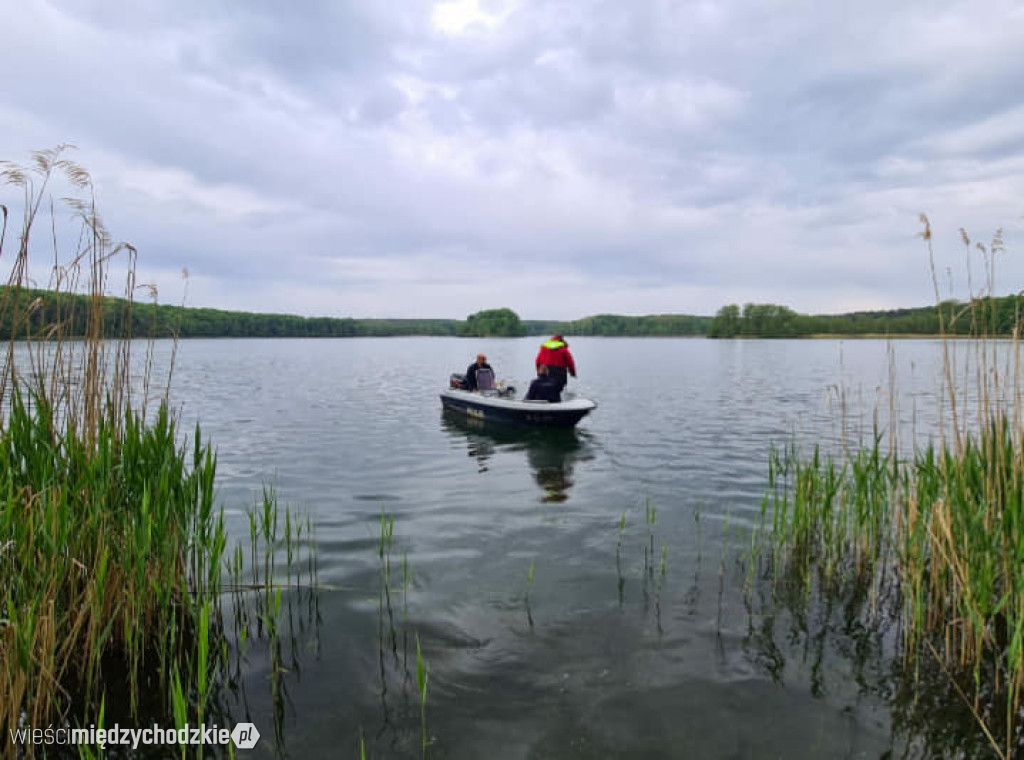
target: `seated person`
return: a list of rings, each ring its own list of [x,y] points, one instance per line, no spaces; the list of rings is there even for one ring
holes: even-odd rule
[[[477,355],[476,361],[468,367],[465,375],[466,379],[466,389],[470,391],[478,391],[477,370],[482,369],[491,370],[493,379],[493,371],[491,367],[487,362],[486,356],[482,353]]]
[[[557,403],[561,401],[560,393],[561,387],[558,379],[550,374],[548,366],[543,364],[538,367],[538,374],[537,378],[533,380],[525,397],[525,400],[536,400]]]

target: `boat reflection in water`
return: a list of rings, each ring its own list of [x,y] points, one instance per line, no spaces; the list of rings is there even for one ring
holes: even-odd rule
[[[524,451],[534,478],[543,493],[541,501],[545,503],[561,503],[568,499],[568,492],[573,483],[573,470],[576,462],[591,458],[589,434],[580,432],[574,428],[528,428],[518,425],[479,420],[446,410],[442,414],[442,428],[452,437],[466,437],[468,456],[476,458],[481,473],[488,471],[490,458],[499,450]]]

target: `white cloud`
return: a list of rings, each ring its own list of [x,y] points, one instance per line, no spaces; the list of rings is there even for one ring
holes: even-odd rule
[[[516,9],[516,4],[509,2],[497,2],[497,8],[493,11],[481,7],[480,0],[448,0],[435,4],[431,17],[434,26],[446,34],[457,35],[472,33],[495,32]]]

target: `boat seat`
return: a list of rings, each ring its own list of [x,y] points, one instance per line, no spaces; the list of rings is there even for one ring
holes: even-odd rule
[[[495,391],[495,386],[494,375],[492,370],[487,368],[479,368],[476,373],[476,379],[477,389],[480,391]]]

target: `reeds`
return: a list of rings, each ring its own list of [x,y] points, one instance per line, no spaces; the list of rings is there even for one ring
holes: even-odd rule
[[[640,586],[644,614],[649,611],[653,603],[656,628],[659,634],[665,633],[662,627],[662,595],[667,578],[668,568],[668,543],[662,543],[659,555],[655,551],[657,508],[649,495],[645,495],[642,506],[643,510],[643,533],[640,537],[642,564],[640,568]],[[615,551],[616,586],[617,602],[620,607],[624,606],[627,574],[623,569],[622,556],[627,537],[627,511],[622,513],[617,523],[617,535]],[[527,584],[532,584],[532,564]],[[532,627],[533,620],[531,615],[529,621]]]
[[[868,614],[876,625],[898,624],[906,673],[913,677],[925,661],[938,666],[950,679],[951,692],[966,702],[994,752],[1007,759],[1024,748],[1020,719],[1024,677],[1024,477],[1019,320],[1010,340],[995,340],[994,313],[989,311],[995,255],[1003,248],[998,233],[991,246],[976,247],[986,257],[986,292],[974,295],[950,320],[970,319],[974,341],[953,348],[944,338],[942,376],[945,402],[937,441],[915,447],[910,458],[901,458],[896,437],[876,431],[873,443],[831,457],[816,447],[807,455],[794,447],[770,452],[768,493],[763,502],[759,557],[775,580],[803,587],[809,595],[813,583],[826,594],[852,587],[866,590]],[[931,260],[931,232],[924,217],[922,221]]]
[[[54,320],[40,324],[34,317],[43,300],[22,298],[35,271],[31,260],[33,228],[55,182],[63,181],[80,194],[90,192],[89,174],[66,158],[64,148],[35,154],[31,168],[2,164],[3,180],[25,191],[25,216],[9,281],[0,298],[0,314],[21,341],[10,340],[0,380],[0,500],[0,575],[5,579],[0,627],[0,659],[9,665],[0,674],[0,728],[15,727],[23,720],[39,726],[72,706],[101,705],[104,663],[117,659],[126,671],[133,709],[143,681],[152,673],[171,674],[182,655],[202,648],[201,628],[210,626],[210,593],[220,586],[220,558],[225,542],[223,522],[213,507],[214,456],[197,431],[191,451],[180,445],[175,423],[165,404],[146,421],[144,397],[134,409],[130,334],[107,341],[105,297],[112,260],[124,256],[128,305],[134,290],[134,248],[111,243],[89,197],[76,197],[66,203],[79,225],[73,254],[62,260],[58,250],[58,212],[52,208],[54,254],[49,280],[53,298],[84,289],[93,304],[83,324],[58,312]],[[6,212],[2,241],[7,241]]]
[[[402,643],[402,656],[398,651],[398,632],[396,627],[393,597],[399,590],[392,586],[392,556],[396,541],[395,516],[382,511],[379,522],[379,533],[376,550],[379,567],[379,585],[377,605],[378,625],[378,656],[381,708],[383,725],[377,739],[394,720],[407,720],[410,706],[409,684],[414,684],[418,695],[418,714],[422,757],[426,757],[432,742],[428,735],[427,722],[427,686],[429,678],[429,668],[422,652],[419,632],[414,631],[415,657],[415,668],[410,668],[409,653],[409,634],[411,627],[408,610],[408,593],[414,579],[407,553],[402,554],[401,576],[402,609],[401,613]],[[389,702],[389,683],[400,679],[400,691],[396,714],[392,716],[392,707]],[[529,617],[529,589],[526,593],[527,613]],[[532,564],[528,584],[532,584]]]
[[[422,756],[426,759],[429,743],[428,738],[426,717],[427,691],[429,679],[429,668],[426,664],[421,651],[419,636],[417,634],[416,639],[417,665],[416,679],[419,696],[421,723],[421,742]]]
[[[226,545],[224,520],[214,501],[215,455],[196,426],[191,444],[183,444],[164,389],[155,408],[148,408],[153,345],[149,344],[141,368],[132,358],[131,313],[135,289],[135,248],[112,243],[95,210],[88,173],[66,157],[67,147],[35,153],[29,167],[0,162],[3,183],[24,191],[24,215],[7,285],[0,292],[0,321],[12,331],[0,375],[0,654],[0,732],[30,726],[89,724],[110,711],[109,687],[118,684],[118,713],[139,716],[143,710],[181,722],[204,716],[228,677],[227,644],[218,595],[230,587],[221,577]],[[271,608],[272,547],[258,585],[268,591],[263,626],[274,627],[280,608],[280,590]],[[266,541],[276,541],[276,503],[270,494],[259,522]],[[289,567],[302,531],[286,515],[285,534]],[[0,259],[7,260],[9,209],[1,206]],[[61,309],[72,295],[89,298],[90,310]],[[49,278],[46,295],[25,297],[41,275]],[[123,277],[122,301],[107,299],[114,277]],[[49,199],[57,189],[74,193],[61,207]],[[34,230],[46,212],[51,216],[46,234],[37,239]],[[37,263],[39,247],[51,248],[48,266]]]

